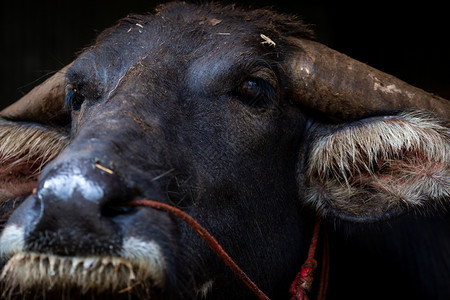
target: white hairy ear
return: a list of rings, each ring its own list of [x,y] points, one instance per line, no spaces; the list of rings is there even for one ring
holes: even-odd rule
[[[421,211],[426,207],[443,205],[450,200],[450,130],[426,115],[418,113],[405,113],[398,116],[364,120],[343,127],[328,135],[319,137],[314,141],[308,161],[306,181],[307,189],[307,201],[324,213],[355,221],[373,221],[411,210]]]
[[[0,200],[8,199],[31,193],[36,184],[37,178],[43,166],[59,154],[68,142],[67,136],[58,130],[30,123],[26,124],[15,122],[7,121],[0,119]]]

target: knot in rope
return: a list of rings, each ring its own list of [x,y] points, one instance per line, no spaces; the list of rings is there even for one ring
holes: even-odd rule
[[[317,263],[315,259],[308,259],[302,266],[300,271],[297,275],[292,283],[289,291],[293,295],[290,300],[309,300],[306,293],[311,291],[312,284],[313,280],[313,273],[317,267]]]

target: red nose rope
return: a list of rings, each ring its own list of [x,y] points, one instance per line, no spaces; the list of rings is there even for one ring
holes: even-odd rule
[[[167,212],[173,216],[183,221],[196,231],[200,236],[208,245],[224,262],[247,287],[261,300],[270,300],[270,298],[261,291],[257,286],[223,249],[214,237],[193,218],[183,211],[173,206],[156,201],[140,199],[127,202],[126,205],[133,206],[143,206]],[[320,218],[318,215],[316,219],[311,243],[308,254],[308,258],[302,266],[301,270],[297,275],[290,288],[290,293],[293,295],[290,300],[309,300],[305,292],[310,292],[313,279],[313,273],[317,265],[317,263],[314,257],[318,241],[320,225]],[[328,243],[324,241],[324,263],[322,266],[322,275],[317,300],[325,299],[328,279],[328,252]]]

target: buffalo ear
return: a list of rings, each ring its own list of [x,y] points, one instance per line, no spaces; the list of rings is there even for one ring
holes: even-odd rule
[[[66,83],[65,74],[70,65],[68,65],[31,91],[19,100],[0,112],[0,225],[5,222],[7,215],[16,207],[16,200],[21,199],[30,194],[36,185],[38,176],[44,165],[58,155],[68,142],[68,136],[61,125],[69,124],[70,116],[64,109],[64,103]]]
[[[32,191],[36,184],[38,176],[44,165],[57,156],[68,143],[68,136],[63,130],[51,127],[29,123],[23,123],[8,121],[0,119],[0,204],[4,201],[32,193]]]
[[[328,134],[318,134],[308,151],[306,171],[298,170],[306,187],[303,197],[324,214],[361,222],[378,220],[411,210],[424,212],[427,206],[438,207],[449,204],[450,192],[450,131],[450,102],[412,86],[396,78],[313,41],[296,38],[289,38],[292,48],[290,56],[286,59],[285,70],[291,83],[293,100],[301,107],[337,124]],[[413,113],[421,110],[427,114]],[[388,115],[392,117],[373,117]]]
[[[315,139],[308,155],[305,176],[306,193],[305,198],[322,214],[352,221],[369,222],[384,219],[410,211],[425,212],[430,208],[442,208],[450,204],[450,130],[428,115],[409,112],[395,116],[370,119],[345,125]]]

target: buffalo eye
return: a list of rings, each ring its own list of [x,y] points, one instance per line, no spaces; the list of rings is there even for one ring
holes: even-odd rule
[[[65,100],[65,107],[70,110],[75,111],[81,110],[80,109],[85,99],[84,96],[80,93],[78,89],[72,87],[68,87],[67,90]]]
[[[248,78],[241,82],[236,91],[239,98],[242,102],[252,107],[257,108],[263,108],[267,107],[276,100],[276,93],[274,88],[268,82],[263,79],[259,78]]]

